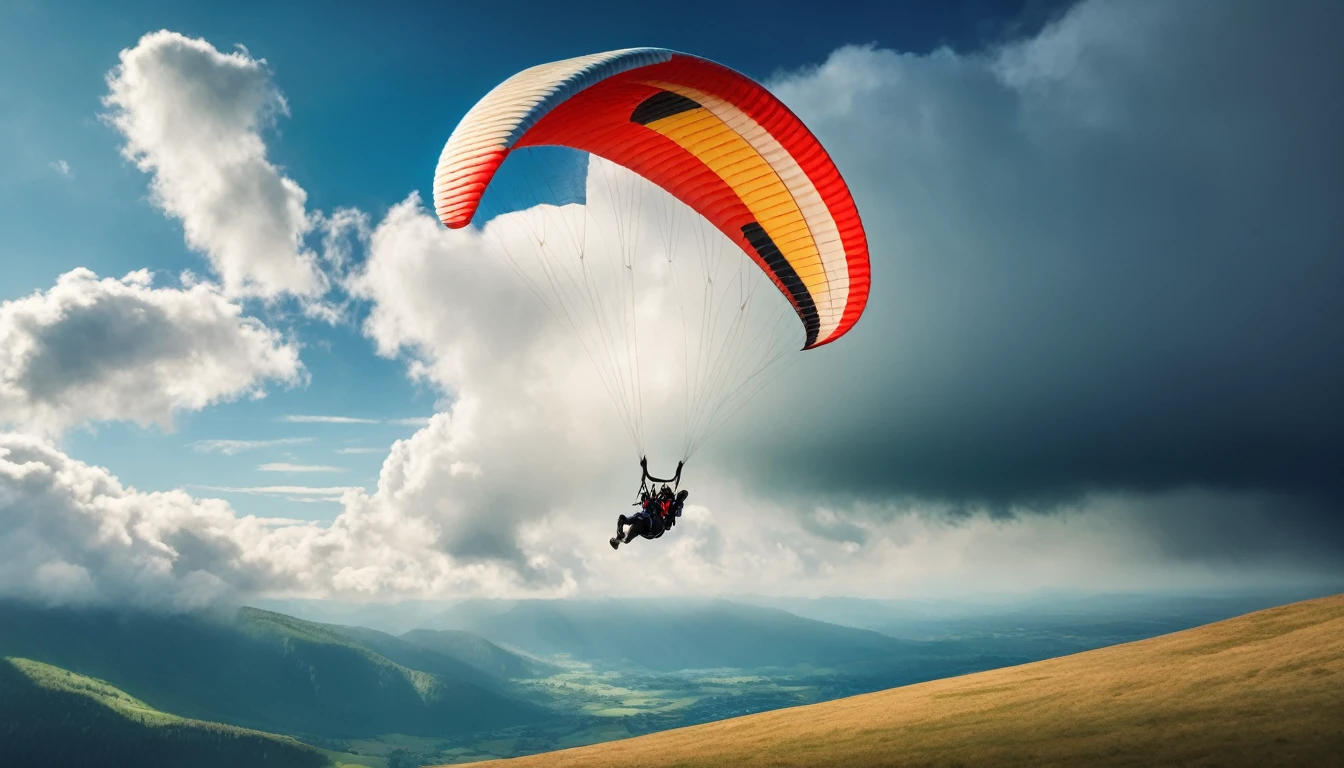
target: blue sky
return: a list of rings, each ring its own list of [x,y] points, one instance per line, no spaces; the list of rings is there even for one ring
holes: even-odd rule
[[[379,598],[617,593],[653,572],[688,591],[903,596],[1060,586],[1144,588],[1334,578],[1344,573],[1337,468],[1344,451],[1339,283],[1344,235],[1328,201],[1339,199],[1344,55],[1329,33],[1341,20],[1337,4],[1145,0],[641,4],[22,2],[0,6],[0,327],[42,352],[28,358],[0,347],[0,593],[179,603],[258,593]],[[864,217],[876,278],[868,312],[843,342],[811,352],[696,458],[690,519],[663,545],[614,556],[605,539],[633,484],[628,450],[579,353],[555,355],[554,329],[470,232],[446,232],[424,207],[441,147],[464,112],[496,83],[531,64],[630,46],[668,47],[717,60],[764,82],[809,125],[842,169]],[[304,215],[358,211],[376,235],[351,249],[349,271],[331,270],[334,324],[290,293],[270,304],[254,295],[173,291],[182,272],[220,281],[218,253],[189,247],[183,216],[160,209],[150,192],[170,171],[144,172],[120,153],[130,134],[100,117],[123,51],[136,55],[150,88],[125,97],[155,127],[174,123],[184,104],[237,108],[232,86],[278,90],[288,110],[260,132],[267,161],[302,190]],[[262,243],[223,210],[283,222],[276,169],[252,163],[265,195],[243,183],[196,211],[217,250]],[[201,143],[220,115],[200,114],[201,135],[144,136],[194,184],[222,179]],[[54,370],[99,383],[79,398],[64,392],[53,435],[22,426]],[[140,377],[166,359],[195,390],[238,398],[202,405]],[[139,310],[55,321],[41,313],[94,294]],[[229,383],[220,363],[252,366],[257,379]],[[204,40],[191,67],[162,53]],[[172,432],[126,420],[160,418],[174,397]],[[360,488],[312,504],[303,488]],[[158,316],[155,334],[116,336],[134,324]],[[319,521],[317,525],[248,522],[247,515]],[[154,270],[154,292],[124,274]],[[321,256],[324,223],[303,244]],[[115,280],[95,286],[78,268]],[[186,37],[144,41],[158,29]]]

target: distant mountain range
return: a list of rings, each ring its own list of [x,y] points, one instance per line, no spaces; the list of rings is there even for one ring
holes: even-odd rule
[[[856,663],[884,662],[939,653],[936,644],[903,641],[871,631],[802,618],[781,610],[718,600],[528,600],[520,601],[467,601],[451,608],[427,623],[428,627],[466,631],[500,645],[538,656],[565,656],[586,662],[632,664],[659,671],[724,668],[805,667],[824,668]]]
[[[261,599],[249,603],[254,607],[318,623],[375,629],[396,636],[421,626],[427,618],[442,612],[458,601],[430,600],[402,601],[383,603],[360,603],[332,600],[290,598],[286,599]]]
[[[558,671],[557,667],[507,651],[476,635],[459,631],[414,630],[399,637],[363,627],[331,627],[330,629],[405,667],[508,692],[510,680],[521,678],[545,677]]]
[[[1087,593],[1072,591],[1055,591],[993,599],[905,600],[838,597],[798,598],[743,596],[729,598],[735,602],[780,609],[805,618],[872,630],[901,639],[932,640],[992,636],[1032,631],[1071,636],[1079,641],[1077,650],[1135,640],[1190,628],[1278,605],[1334,594],[1344,590],[1344,584],[1322,584],[1309,587],[1268,589],[1257,592],[1240,591],[1231,594]]]
[[[476,634],[458,630],[441,630],[417,629],[403,634],[401,639],[438,653],[449,656],[471,666],[495,679],[507,680],[544,677],[555,673],[560,669],[556,666],[505,650]]]

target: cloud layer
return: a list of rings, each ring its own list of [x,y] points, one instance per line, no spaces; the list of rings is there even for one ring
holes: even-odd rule
[[[184,288],[153,287],[151,274],[141,271],[119,279],[99,278],[88,270],[78,269],[61,276],[51,290],[0,304],[0,423],[50,435],[91,421],[124,420],[170,429],[174,414],[240,398],[262,396],[266,383],[297,384],[305,377],[296,346],[256,319],[243,316],[240,308],[206,283]]]
[[[801,520],[790,510],[715,489],[716,511],[692,504],[681,526],[659,543],[636,542],[634,551],[613,553],[602,544],[609,527],[593,510],[551,509],[516,532],[523,562],[481,555],[489,548],[453,554],[472,534],[454,514],[463,502],[439,494],[445,488],[470,498],[459,486],[481,477],[468,467],[442,472],[460,461],[448,453],[456,427],[442,414],[419,434],[394,446],[375,492],[335,488],[344,509],[330,525],[241,515],[226,502],[177,492],[148,493],[124,486],[108,471],[79,462],[38,437],[0,432],[0,594],[67,604],[103,603],[176,610],[261,596],[332,597],[355,601],[421,598],[681,594],[742,593],[813,596],[831,594],[884,597],[1015,591],[1066,585],[1081,589],[1237,588],[1302,583],[1330,556],[1328,545],[1304,548],[1294,536],[1271,538],[1238,553],[1219,547],[1173,552],[1164,525],[1260,529],[1265,515],[1282,501],[1211,494],[1172,494],[1147,498],[1097,497],[1055,515],[1000,520],[980,513],[958,518],[926,505],[901,507],[882,517],[820,507]],[[318,490],[276,488],[255,490],[280,493]]]

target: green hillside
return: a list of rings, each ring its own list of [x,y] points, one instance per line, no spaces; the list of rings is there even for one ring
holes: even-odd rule
[[[213,723],[186,719],[162,712],[107,683],[28,659],[6,658],[0,664],[0,765],[57,767],[70,766],[193,766],[197,768],[264,766],[276,768],[318,768],[329,764],[325,754],[290,738]]]
[[[1344,766],[1344,594],[1271,609],[1159,637],[1060,658],[653,734],[641,737],[492,764],[510,768],[616,768],[715,768],[719,766],[803,767],[952,766],[1326,766]]]
[[[495,678],[512,679],[542,677],[553,674],[558,671],[556,667],[504,649],[473,633],[455,630],[439,630],[417,629],[401,635],[402,640],[453,658]]]
[[[107,681],[140,700],[187,717],[297,735],[346,738],[392,733],[433,736],[472,732],[533,723],[548,716],[545,712],[469,680],[407,668],[369,649],[332,628],[265,611],[247,609],[221,616],[191,615],[122,614],[103,610],[51,609],[10,601],[0,603],[0,654],[34,659]]]

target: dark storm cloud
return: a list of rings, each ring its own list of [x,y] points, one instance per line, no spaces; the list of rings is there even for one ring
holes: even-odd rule
[[[1142,503],[1129,505],[1128,516],[1137,528],[1146,531],[1159,556],[1177,562],[1199,561],[1230,566],[1259,565],[1270,562],[1306,570],[1327,568],[1339,572],[1344,566],[1344,515],[1340,515],[1338,505],[1326,499],[1254,493],[1218,494],[1192,490],[1185,490],[1146,500]]]
[[[840,50],[823,67],[776,82],[776,90],[817,132],[849,180],[871,240],[875,290],[867,314],[849,337],[809,355],[780,393],[797,412],[777,419],[781,398],[767,398],[737,423],[768,426],[724,437],[718,461],[784,489],[846,495],[936,498],[959,504],[1054,506],[1090,490],[1143,494],[1191,486],[1291,496],[1299,523],[1334,517],[1344,492],[1344,299],[1344,69],[1344,4],[1315,2],[1122,2],[1082,3],[1035,38],[974,57],[942,52],[920,57],[873,49]]]

